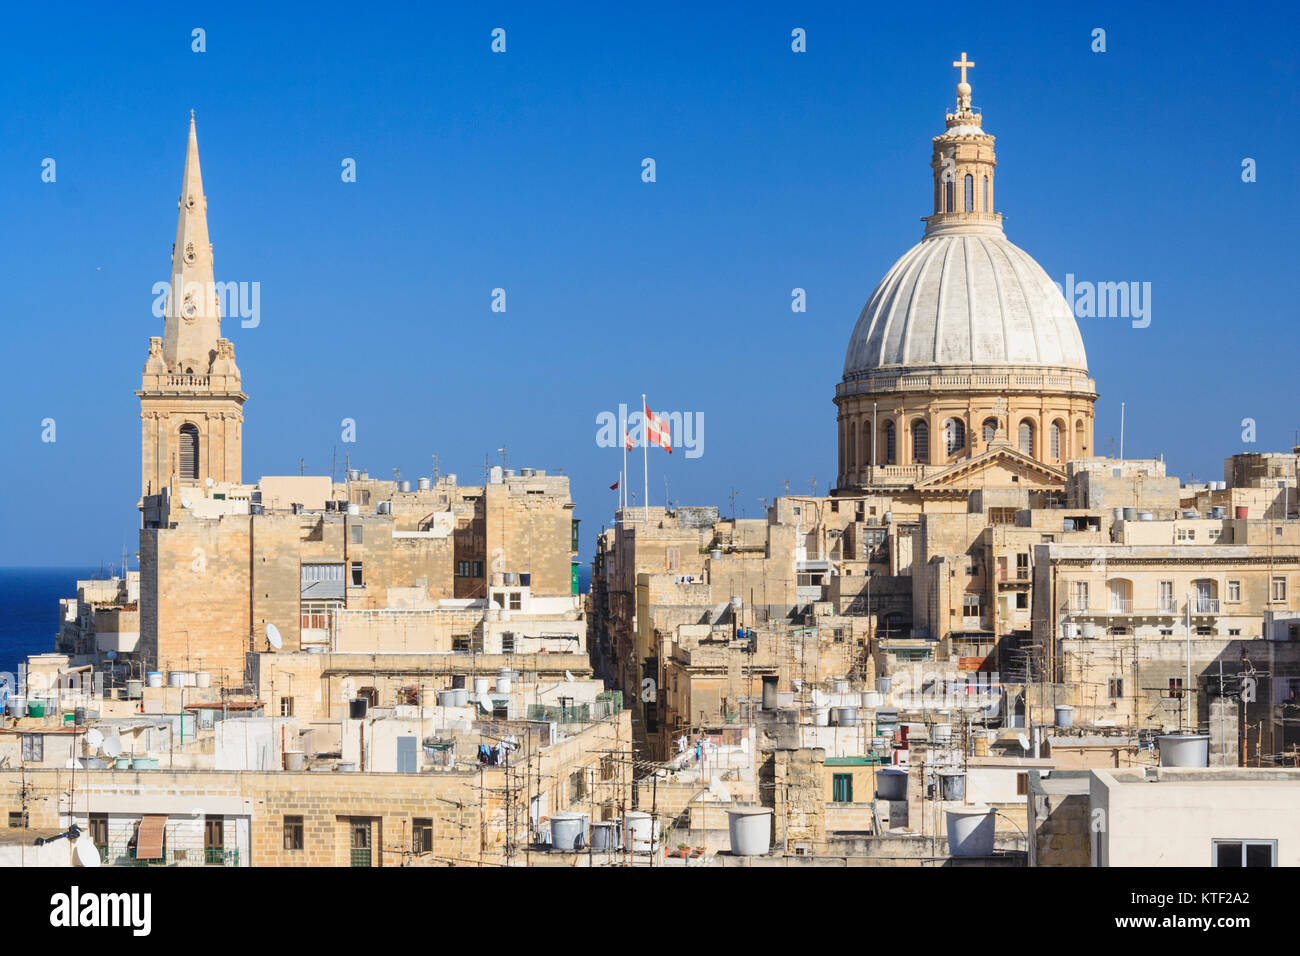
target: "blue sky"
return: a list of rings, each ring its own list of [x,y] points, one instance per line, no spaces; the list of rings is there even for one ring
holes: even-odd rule
[[[62,9],[16,6],[0,41],[0,252],[8,293],[2,493],[9,506],[0,564],[97,564],[136,544],[140,428],[135,395],[150,335],[162,334],[150,288],[167,275],[190,108],[195,108],[218,280],[261,283],[261,325],[225,323],[245,379],[244,477],[327,470],[334,447],[377,476],[428,474],[436,451],[443,470],[481,481],[484,455],[571,474],[588,557],[593,534],[612,516],[620,451],[596,447],[596,415],[647,393],[655,408],[704,414],[704,456],[651,456],[651,501],[704,502],[759,514],[759,498],[834,481],[836,440],[833,392],[856,316],[889,265],[919,239],[930,196],[929,139],[942,130],[962,49],[974,60],[974,100],[998,141],[997,201],[1010,237],[1057,279],[1152,282],[1152,325],[1140,330],[1119,319],[1080,320],[1099,399],[1096,447],[1105,453],[1125,400],[1129,457],[1161,455],[1179,475],[1220,478],[1224,455],[1290,447],[1296,427],[1295,162],[1300,83],[1294,6],[1225,12],[1206,4],[1178,4],[1176,16],[1103,5],[1058,11],[1039,5],[993,6],[966,25],[922,5],[651,5],[612,10],[494,4],[482,11],[319,3],[271,14],[255,5]],[[342,418],[357,420],[357,443],[339,444]],[[790,312],[792,288],[807,289],[808,313]],[[357,160],[357,183],[340,181],[342,158]],[[1258,443],[1241,442],[1244,417],[1257,420]],[[656,159],[657,183],[641,182],[642,158]],[[793,28],[807,30],[807,53],[790,51]],[[489,310],[495,287],[507,290],[507,313]],[[1258,182],[1240,181],[1244,157],[1257,161]],[[40,181],[44,157],[57,160],[57,182]],[[41,442],[42,419],[56,419],[57,442]],[[1106,53],[1090,51],[1093,28],[1106,29]],[[206,53],[191,52],[192,28],[206,30]],[[490,52],[495,27],[506,29],[507,52]]]

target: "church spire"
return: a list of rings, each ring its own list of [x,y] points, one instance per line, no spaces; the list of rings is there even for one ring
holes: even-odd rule
[[[176,236],[173,248],[168,301],[164,318],[163,359],[170,370],[206,373],[217,353],[220,336],[220,308],[214,280],[213,259],[206,215],[207,203],[203,190],[194,114],[191,109],[187,148],[181,191]]]
[[[956,111],[946,114],[946,131],[933,139],[932,167],[934,183],[934,214],[926,219],[926,236],[953,232],[1002,234],[1002,216],[994,211],[994,171],[996,164],[994,137],[983,130],[981,113],[972,107],[972,88],[966,72],[976,66],[963,51],[959,60],[953,61],[952,66],[960,70],[960,78],[956,86]]]

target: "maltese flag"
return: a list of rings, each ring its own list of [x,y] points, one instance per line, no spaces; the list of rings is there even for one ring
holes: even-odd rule
[[[648,403],[644,403],[644,415],[646,431],[646,439],[648,444],[657,444],[664,448],[668,453],[672,453],[670,429],[667,421],[654,414],[649,408]]]

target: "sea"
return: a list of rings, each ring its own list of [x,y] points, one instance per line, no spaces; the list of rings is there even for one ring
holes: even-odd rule
[[[76,581],[108,576],[98,568],[73,567],[63,568],[46,567],[34,568],[2,567],[0,572],[0,671],[16,673],[17,665],[31,653],[53,652],[55,637],[59,628],[59,598],[76,596]]]

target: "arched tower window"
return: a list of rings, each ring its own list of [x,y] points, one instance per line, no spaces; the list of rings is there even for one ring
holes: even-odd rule
[[[964,179],[964,212],[974,212],[974,180],[972,175],[968,173]]]
[[[1034,453],[1034,425],[1032,421],[1025,419],[1020,423],[1019,430],[1019,450],[1024,454],[1032,456]]]
[[[1075,422],[1074,443],[1073,455],[1083,457],[1086,451],[1085,434],[1085,426],[1083,420],[1079,420]]]
[[[199,433],[196,426],[187,423],[181,427],[179,434],[179,463],[180,477],[184,479],[197,480],[199,476]]]
[[[847,458],[845,459],[846,471],[856,468],[856,429],[850,421],[847,427]]]
[[[944,185],[944,212],[955,212],[955,185],[952,180],[948,180]]]
[[[1062,456],[1062,451],[1064,427],[1060,421],[1052,422],[1050,429],[1050,451],[1052,459],[1057,460],[1061,460]]]
[[[912,426],[912,460],[916,463],[929,463],[929,445],[928,426],[926,421],[917,419]]]
[[[944,438],[946,455],[951,455],[965,446],[965,432],[964,423],[959,419],[953,418],[945,421],[944,426]]]
[[[986,418],[982,424],[982,439],[985,444],[991,443],[995,439],[999,421],[995,418]]]
[[[872,453],[871,432],[871,426],[870,422],[864,422],[861,431],[861,442],[859,450],[859,460],[865,463],[875,464],[871,460]]]
[[[989,178],[987,175],[983,177],[983,211],[986,213],[991,212],[990,205],[990,198],[989,191],[990,187]]]
[[[887,423],[884,427],[885,449],[885,464],[896,464],[896,430],[895,425],[892,421]]]

